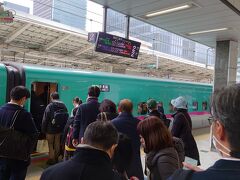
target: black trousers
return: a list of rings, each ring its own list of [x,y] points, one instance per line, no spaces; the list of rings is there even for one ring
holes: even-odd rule
[[[9,160],[2,158],[0,158],[0,180],[25,180],[28,165],[25,164],[28,162],[22,162],[13,160]]]

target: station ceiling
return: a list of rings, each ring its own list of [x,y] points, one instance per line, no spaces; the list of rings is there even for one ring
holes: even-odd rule
[[[25,63],[62,67],[82,69],[98,71],[122,73],[163,78],[169,78],[179,80],[185,80],[201,82],[208,82],[212,80],[213,76],[213,68],[206,67],[202,64],[196,63],[162,53],[154,52],[141,48],[139,56],[137,60],[133,59],[116,56],[100,53],[94,51],[94,45],[87,41],[87,32],[64,25],[34,16],[23,14],[16,15],[13,23],[7,24],[0,24],[0,61],[11,61]]]
[[[215,47],[216,41],[223,40],[227,40],[240,41],[240,23],[239,19],[240,13],[240,0],[90,0],[92,1],[122,13],[156,26],[198,42],[207,45],[211,47]],[[182,10],[164,14],[152,16],[148,14],[155,13],[161,11],[161,12],[178,7],[182,7]],[[217,29],[221,29],[220,31],[195,34],[194,33],[201,31],[215,30]],[[191,8],[188,8],[184,9],[184,5],[187,5]]]

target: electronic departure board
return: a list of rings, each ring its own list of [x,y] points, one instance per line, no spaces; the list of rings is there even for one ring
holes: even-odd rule
[[[141,43],[139,42],[134,41],[117,36],[109,34],[103,32],[99,32],[98,35],[98,37],[96,43],[95,51],[100,52],[116,55],[121,56],[138,59],[137,58],[139,53]]]

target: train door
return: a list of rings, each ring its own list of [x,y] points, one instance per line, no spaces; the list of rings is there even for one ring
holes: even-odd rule
[[[25,86],[26,79],[25,76],[25,72],[22,66],[16,64],[8,63],[4,63],[5,66],[7,71],[7,83],[6,98],[6,102],[9,102],[10,100],[10,92],[12,88],[16,86],[21,85]]]
[[[31,99],[30,112],[31,112],[35,123],[38,130],[41,132],[41,127],[43,115],[46,107],[50,102],[50,95],[52,92],[56,92],[58,91],[58,87],[57,83],[45,82],[33,82],[31,85]]]

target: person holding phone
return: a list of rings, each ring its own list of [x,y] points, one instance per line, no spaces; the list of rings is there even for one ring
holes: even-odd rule
[[[212,131],[212,137],[213,143],[221,158],[220,160],[216,161],[214,165],[205,170],[203,170],[195,166],[185,163],[184,162],[184,166],[191,170],[179,170],[174,173],[168,180],[203,180],[213,179],[220,180],[235,180],[240,179],[240,143],[239,139],[240,135],[240,97],[240,84],[235,84],[215,91],[212,96],[211,105],[212,123],[211,127]]]

